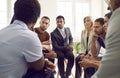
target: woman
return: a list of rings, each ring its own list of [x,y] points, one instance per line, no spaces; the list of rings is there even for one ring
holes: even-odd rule
[[[86,29],[82,30],[81,37],[81,46],[80,53],[76,58],[76,62],[75,60],[76,64],[75,77],[76,78],[80,78],[81,76],[81,66],[79,65],[79,61],[81,61],[84,57],[88,57],[90,55],[89,50],[90,52],[92,38],[93,32],[93,27],[92,29],[93,24],[92,17],[90,16],[86,16],[83,20],[85,28]],[[87,78],[86,76],[88,72],[88,69],[86,69],[85,72],[84,77]]]

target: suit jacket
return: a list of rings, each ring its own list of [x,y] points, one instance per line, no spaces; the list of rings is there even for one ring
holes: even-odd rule
[[[67,27],[63,29],[65,29],[66,38],[64,39],[61,34],[57,28],[52,32],[51,33],[51,39],[53,48],[56,52],[59,51],[63,51],[67,50],[67,46],[70,45],[74,44],[73,43],[73,37],[72,37],[70,29]]]
[[[93,32],[92,30],[89,34],[88,45],[87,44],[87,31],[83,30],[81,34],[81,46],[80,53],[85,53],[87,49],[89,52],[91,48],[92,39],[93,33]]]

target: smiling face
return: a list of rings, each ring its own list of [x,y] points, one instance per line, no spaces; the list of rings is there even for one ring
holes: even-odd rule
[[[92,20],[90,16],[88,16],[84,18],[84,25],[86,29],[90,29],[91,28],[93,24]]]

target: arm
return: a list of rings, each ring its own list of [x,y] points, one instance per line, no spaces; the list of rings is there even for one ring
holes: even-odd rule
[[[80,49],[80,53],[85,53],[85,47],[84,38],[83,34],[84,36],[84,31],[82,31],[81,36],[81,40]]]
[[[40,58],[39,60],[32,62],[30,62],[28,63],[30,67],[36,70],[40,70],[45,66],[45,62],[44,57]]]
[[[73,39],[70,29],[68,27],[69,35],[70,33],[69,38],[69,44],[72,45],[73,45]]]
[[[43,40],[42,45],[50,45],[51,44],[50,40],[46,40],[48,41],[44,41]]]
[[[59,42],[61,41],[57,39],[56,38],[53,31],[52,33],[51,33],[51,38],[53,49],[62,50],[66,50],[67,46],[59,46],[58,43]]]
[[[53,72],[55,69],[55,65],[51,62],[44,59],[44,57],[42,57],[42,58],[36,61],[32,62],[30,62],[28,63],[30,67],[36,70],[40,70],[44,68],[45,67],[46,68],[45,71],[48,72]]]
[[[73,39],[70,29],[68,27],[69,35],[70,33],[69,38],[69,45],[67,47],[68,50],[73,51]]]
[[[95,57],[91,57],[89,58],[85,58],[81,61],[79,63],[81,66],[85,68],[85,69],[89,67],[93,67],[97,69],[98,69],[98,68],[100,64],[100,60],[98,59],[93,58]]]
[[[42,46],[36,34],[33,34],[31,38],[31,34],[29,38],[24,40],[24,44],[23,47],[24,45],[23,51],[23,55],[26,61],[30,67],[36,70],[40,70],[44,67],[46,67],[46,63],[46,62],[43,56],[42,50]],[[53,63],[52,65],[50,68],[52,69],[53,68],[51,67],[55,65]],[[47,66],[49,66],[49,62],[48,65]]]
[[[47,53],[44,53],[44,57],[49,58],[53,58],[53,59],[57,57],[57,54],[52,50]]]
[[[96,42],[98,38],[98,35],[96,34],[94,34],[92,38],[91,51],[92,54],[95,58],[98,53],[96,46]]]

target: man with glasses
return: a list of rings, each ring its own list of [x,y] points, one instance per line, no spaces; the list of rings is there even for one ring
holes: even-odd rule
[[[112,13],[112,15],[109,21],[107,33],[106,40],[106,52],[102,59],[100,66],[97,71],[92,77],[93,78],[119,78],[120,76],[119,72],[120,73],[119,67],[120,69],[120,61],[119,63],[120,55],[120,29],[119,31],[120,27],[120,21],[119,23],[120,18],[120,0],[107,0],[108,3],[111,9]]]

